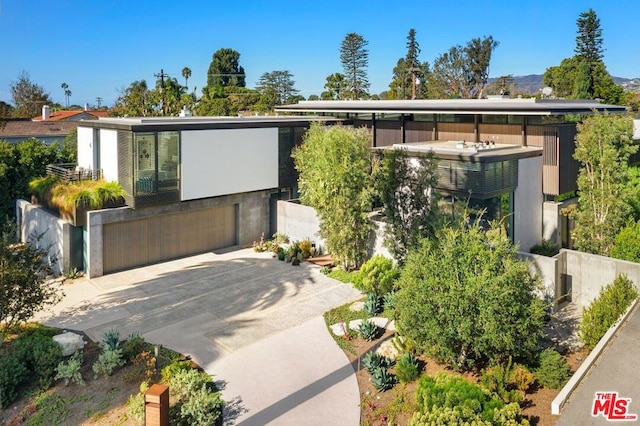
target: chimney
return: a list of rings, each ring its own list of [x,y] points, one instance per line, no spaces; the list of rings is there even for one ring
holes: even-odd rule
[[[84,111],[89,111],[89,104],[87,103],[85,103],[84,107]]]
[[[50,117],[50,108],[48,105],[44,105],[42,108],[42,120],[48,120]]]

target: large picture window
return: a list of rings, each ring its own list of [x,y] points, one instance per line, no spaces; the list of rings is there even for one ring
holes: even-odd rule
[[[150,133],[135,133],[134,144],[134,187],[136,196],[144,196],[158,194],[163,192],[178,191],[180,187],[179,172],[180,163],[179,152],[179,132],[162,132]]]

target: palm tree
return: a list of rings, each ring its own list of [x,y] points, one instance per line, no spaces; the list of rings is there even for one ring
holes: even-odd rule
[[[64,81],[61,85],[61,87],[64,91],[66,102],[66,106],[68,109],[69,105],[69,98],[71,94],[71,92],[67,83],[65,82]]]
[[[189,79],[192,73],[190,69],[191,68],[185,67],[182,70],[182,75],[185,79],[185,86],[188,90],[188,77]]]

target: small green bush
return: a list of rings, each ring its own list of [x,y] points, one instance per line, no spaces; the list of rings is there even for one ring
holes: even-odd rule
[[[145,394],[150,387],[148,382],[144,381],[140,384],[140,391],[138,394],[130,396],[126,404],[126,413],[128,418],[131,419],[140,425],[144,425],[145,419]]]
[[[186,370],[192,370],[191,362],[187,360],[182,360],[176,359],[166,366],[161,370],[161,381],[164,383],[169,383],[178,372]]]
[[[420,367],[419,362],[415,355],[411,353],[405,353],[399,357],[396,363],[395,370],[396,375],[401,383],[405,383],[410,382],[414,380],[419,376],[420,372]]]
[[[640,221],[636,222],[631,221],[623,228],[622,228],[616,236],[614,244],[611,249],[610,254],[611,257],[625,260],[633,262],[640,263]]]
[[[18,388],[20,384],[28,378],[28,370],[24,363],[19,359],[11,354],[7,351],[0,352],[0,405],[3,409],[7,407],[18,398]]]
[[[543,239],[541,243],[535,245],[530,248],[530,253],[541,255],[549,257],[552,257],[558,254],[560,250],[560,248],[558,244],[552,241]]]
[[[80,371],[82,365],[83,355],[82,351],[78,351],[70,357],[67,361],[63,361],[59,363],[56,369],[56,373],[55,380],[63,380],[65,386],[69,386],[70,382],[81,385],[85,384]]]
[[[380,330],[376,324],[369,320],[363,320],[358,327],[358,331],[360,335],[364,340],[369,341],[376,339],[379,334]]]
[[[369,293],[375,293],[377,297],[381,297],[393,290],[395,281],[399,278],[399,270],[395,266],[392,260],[381,255],[376,255],[363,264],[359,271],[360,278],[359,282],[353,284],[360,290]]]
[[[516,403],[511,403],[501,408],[493,410],[493,417],[490,421],[484,419],[483,415],[475,413],[471,410],[458,407],[433,407],[427,413],[415,412],[409,422],[409,426],[454,425],[496,426],[530,426],[528,420],[522,418],[520,406]]]
[[[632,282],[628,279],[626,275],[619,275],[612,283],[602,288],[599,295],[588,307],[583,309],[582,323],[580,329],[580,338],[588,349],[593,349],[607,331],[620,317],[638,296],[638,291]]]
[[[15,356],[23,362],[28,370],[34,374],[39,387],[42,389],[47,389],[51,386],[55,373],[55,368],[63,359],[61,346],[53,340],[50,336],[35,332],[34,334],[26,333],[17,338],[13,343],[12,348]]]
[[[384,310],[393,310],[395,307],[395,303],[394,305],[395,300],[396,292],[392,290],[392,291],[389,292],[383,295],[383,304]]]
[[[515,402],[520,402],[522,399],[522,395],[514,388],[513,377],[515,367],[510,357],[506,364],[498,364],[488,369],[482,370],[480,380],[480,382],[484,388],[490,392],[494,397],[499,398],[506,403]]]
[[[564,386],[568,380],[570,375],[570,368],[562,356],[556,351],[552,349],[546,349],[541,352],[539,366],[535,373],[536,379],[542,386],[553,389],[558,389]]]
[[[109,349],[105,349],[99,356],[93,365],[92,368],[94,372],[94,379],[97,379],[100,374],[104,375],[105,379],[112,374],[113,370],[117,367],[121,366],[125,364],[125,360],[123,358],[121,349],[117,349],[113,350]]]
[[[364,310],[368,315],[373,316],[378,315],[381,311],[381,307],[380,298],[374,293],[368,293],[364,305]]]
[[[185,426],[196,425],[213,425],[221,418],[223,405],[224,403],[216,386],[211,377],[207,373],[192,369],[187,369],[177,368],[169,382],[170,391],[173,396],[178,399],[178,402],[170,412],[170,423],[173,425]]]
[[[479,416],[484,422],[491,422],[494,417],[496,411],[504,407],[504,403],[488,394],[478,385],[469,382],[461,377],[441,372],[433,376],[424,376],[419,379],[416,394],[418,412],[427,413],[437,408],[451,408],[466,416]]]
[[[144,338],[137,333],[132,333],[125,341],[122,346],[122,357],[127,363],[131,363],[136,356],[140,353],[144,351],[148,351],[150,345],[146,342]]]

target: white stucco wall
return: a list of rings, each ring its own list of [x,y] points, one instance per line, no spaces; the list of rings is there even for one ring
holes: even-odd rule
[[[33,205],[25,200],[17,200],[16,204],[18,227],[19,225],[20,241],[35,244],[41,248],[46,248],[48,253],[48,261],[53,270],[54,274],[58,275],[62,273],[64,264],[69,260],[64,258],[67,253],[64,247],[64,228],[69,226],[67,223],[48,211],[38,206]]]
[[[183,201],[239,193],[275,188],[278,188],[278,128],[247,128],[243,129],[225,129],[186,131],[181,132],[181,196]]]
[[[102,169],[103,176],[106,181],[118,181],[118,171],[117,138],[117,131],[109,129],[100,129],[100,163],[99,168]]]
[[[540,242],[542,238],[542,206],[543,202],[542,183],[542,156],[527,158],[518,160],[518,185],[515,191],[514,198],[514,242],[519,243],[519,251],[528,252],[530,247]]]
[[[92,128],[78,126],[77,131],[77,162],[78,166],[88,169],[94,169],[93,140],[94,132]]]

